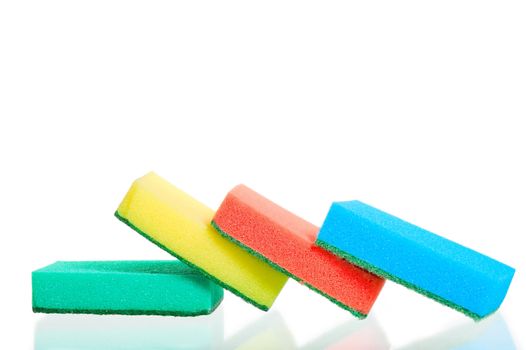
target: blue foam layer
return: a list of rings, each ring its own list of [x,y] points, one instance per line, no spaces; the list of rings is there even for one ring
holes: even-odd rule
[[[498,309],[506,294],[515,271],[514,269],[487,256],[413,225],[359,201],[333,203],[318,236],[317,244],[325,247],[339,255],[395,281],[403,284],[446,304],[462,311],[475,318],[483,318]]]

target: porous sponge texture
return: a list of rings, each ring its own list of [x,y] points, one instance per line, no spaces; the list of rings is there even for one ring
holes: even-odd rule
[[[317,244],[348,260],[380,275],[402,284],[457,310],[475,319],[483,318],[497,310],[506,294],[514,274],[514,269],[489,257],[395,217],[359,201],[333,203],[318,236]]]
[[[121,220],[150,240],[181,260],[197,268],[222,286],[263,310],[268,310],[286,282],[287,276],[275,270],[265,262],[261,261],[218,234],[209,224],[215,212],[199,202],[154,173],[150,173],[134,182],[115,214]]]
[[[367,315],[383,286],[384,279],[368,272],[348,262],[321,248],[314,245],[318,230],[316,226],[304,220],[267,199],[244,185],[239,185],[228,193],[213,219],[213,225],[218,231],[282,271],[323,295],[361,318]]]
[[[32,273],[33,307],[34,312],[59,313],[126,314],[194,316],[211,313],[220,303],[223,298],[223,289],[195,270],[177,261],[85,261],[83,262],[57,262]]]

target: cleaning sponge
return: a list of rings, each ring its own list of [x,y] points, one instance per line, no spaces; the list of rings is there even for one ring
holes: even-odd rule
[[[496,311],[504,299],[514,274],[514,269],[489,257],[427,231],[370,206],[358,201],[333,203],[318,236],[316,244],[329,250],[342,257],[379,275],[393,280],[459,311],[475,319],[480,319]]]
[[[384,279],[368,272],[314,245],[318,228],[279,206],[243,185],[239,185],[228,193],[213,219],[213,225],[222,235],[238,244],[253,254],[268,262],[278,269],[299,281],[361,318],[365,317],[371,308],[384,283]]]
[[[33,312],[56,313],[124,314],[137,315],[161,315],[192,316],[209,314],[219,305],[223,298],[223,290],[197,271],[177,261],[88,261],[84,262],[57,262],[32,273],[33,301]]]
[[[228,240],[217,234],[210,224],[214,212],[204,205],[172,185],[154,173],[150,173],[134,182],[115,214],[122,221],[148,239],[184,262],[198,269],[217,283],[263,310],[268,310],[286,282],[287,276],[275,270],[266,263],[251,255]]]

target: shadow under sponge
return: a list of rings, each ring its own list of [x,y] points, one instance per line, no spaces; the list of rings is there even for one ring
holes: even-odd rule
[[[94,261],[68,262],[60,261],[38,270],[32,272],[33,312],[54,313],[153,315],[193,316],[210,314],[223,300],[223,289],[195,270],[178,261]]]
[[[229,192],[214,217],[212,224],[220,234],[238,244],[245,249],[301,283],[326,297],[341,307],[349,311],[359,318],[364,318],[370,310],[384,284],[385,280],[354,265],[315,245],[318,228],[274,203],[243,185],[239,185]]]
[[[334,202],[319,232],[316,244],[376,274],[392,280],[459,311],[476,320],[483,318],[496,311],[504,299],[514,274],[514,269],[487,256],[418,227],[359,201]]]

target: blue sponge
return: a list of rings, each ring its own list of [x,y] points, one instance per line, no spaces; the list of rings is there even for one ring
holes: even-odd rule
[[[514,269],[489,257],[425,230],[411,224],[359,201],[333,203],[317,238],[316,244],[372,272],[401,284],[457,310],[477,320],[485,317],[497,310],[505,296],[515,271]]]

